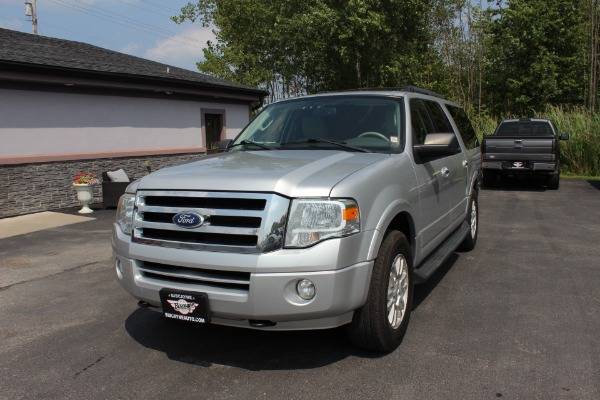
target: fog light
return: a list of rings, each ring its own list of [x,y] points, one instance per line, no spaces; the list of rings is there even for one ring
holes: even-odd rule
[[[115,262],[115,267],[117,276],[120,281],[123,277],[123,274],[121,261],[117,258]]]
[[[299,297],[305,300],[311,300],[315,295],[315,285],[310,280],[306,279],[303,279],[297,282],[296,289],[299,296]]]

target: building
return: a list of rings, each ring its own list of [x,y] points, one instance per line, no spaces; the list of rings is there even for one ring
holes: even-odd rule
[[[247,124],[252,108],[260,105],[267,92],[218,79],[205,75],[82,43],[0,29],[0,217],[73,206],[78,203],[70,183],[73,175],[83,170],[100,175],[104,171],[122,168],[132,177],[139,177],[151,170],[199,157],[219,139],[234,137]],[[95,194],[96,202],[101,198],[98,188]]]

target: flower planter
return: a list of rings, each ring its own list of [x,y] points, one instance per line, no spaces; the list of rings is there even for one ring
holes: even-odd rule
[[[82,206],[78,213],[85,214],[93,213],[93,210],[89,206],[93,199],[93,186],[86,184],[72,184],[77,193],[77,197]]]

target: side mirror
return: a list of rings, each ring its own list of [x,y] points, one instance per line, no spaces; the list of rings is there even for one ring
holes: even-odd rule
[[[425,137],[425,143],[416,145],[413,146],[413,152],[422,159],[425,160],[444,157],[457,154],[460,150],[456,137],[454,133],[435,133],[429,134]]]
[[[217,142],[217,145],[218,151],[223,152],[227,150],[232,142],[234,141],[230,139],[225,139]]]
[[[564,132],[559,135],[559,140],[569,140],[570,136],[569,133],[564,133]]]
[[[456,154],[458,151],[455,146],[440,144],[423,144],[419,145],[413,145],[413,152],[421,158],[426,160],[427,159],[439,158],[448,156]]]

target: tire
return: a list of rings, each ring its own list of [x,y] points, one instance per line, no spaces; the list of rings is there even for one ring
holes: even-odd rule
[[[548,188],[554,190],[560,189],[559,188],[560,181],[560,177],[559,173],[554,173],[548,177],[547,184]]]
[[[396,231],[390,231],[384,239],[380,247],[378,256],[374,263],[367,300],[364,306],[357,310],[348,329],[350,340],[357,346],[369,350],[384,353],[389,353],[397,348],[405,335],[412,309],[413,299],[412,252],[408,240],[402,232]],[[397,299],[388,309],[388,291]],[[392,269],[394,265],[394,272],[400,270],[402,274],[392,276]],[[393,312],[394,303],[398,314],[389,311],[391,307]],[[401,279],[393,279],[399,275]]]
[[[467,212],[466,221],[470,228],[468,233],[457,249],[459,251],[470,251],[474,249],[476,245],[478,235],[479,225],[479,214],[478,199],[478,195],[477,191],[474,191],[469,201],[469,207]],[[473,209],[475,211],[473,214]]]
[[[498,176],[497,172],[489,170],[483,170],[482,183],[485,188],[490,187],[497,181]]]

